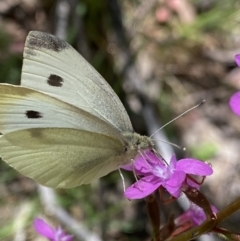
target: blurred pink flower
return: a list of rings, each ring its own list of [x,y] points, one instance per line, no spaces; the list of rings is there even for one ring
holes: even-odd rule
[[[181,189],[183,184],[192,186],[196,189],[199,185],[195,184],[191,185],[193,183],[190,179],[188,182],[187,174],[202,176],[212,175],[213,171],[212,168],[207,164],[201,161],[194,159],[188,158],[177,161],[175,155],[173,155],[169,164],[169,165],[160,157],[150,150],[149,150],[144,153],[136,158],[133,163],[120,167],[124,169],[132,171],[133,167],[135,173],[141,178],[125,190],[124,195],[129,199],[140,199],[145,197],[152,193],[162,185],[173,197],[178,198],[181,193]]]
[[[43,219],[37,218],[36,217],[33,224],[36,231],[38,233],[43,236],[47,238],[51,241],[72,241],[73,237],[73,235],[68,235],[63,231],[61,227],[59,227],[56,229],[53,228],[42,220]]]
[[[230,107],[235,114],[239,116],[240,116],[240,92],[237,92],[231,96],[230,99],[229,103]]]
[[[240,65],[240,54],[236,54],[238,55],[235,55],[235,61],[239,67]]]
[[[238,92],[237,92],[231,96],[229,103],[230,107],[235,114],[239,116],[240,116],[240,91]],[[237,54],[235,57],[235,61],[240,68],[240,54]]]
[[[157,21],[161,23],[165,23],[169,21],[172,16],[171,10],[166,7],[162,6],[158,8],[155,13]]]

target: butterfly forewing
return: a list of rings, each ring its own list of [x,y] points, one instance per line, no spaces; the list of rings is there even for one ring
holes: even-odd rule
[[[122,131],[133,131],[131,123],[124,107],[118,97],[108,84],[94,68],[74,49],[64,41],[50,34],[34,31],[29,33],[26,42],[24,52],[24,59],[22,72],[21,85],[27,87],[33,88],[55,97],[63,101],[71,104],[96,116],[109,123],[119,130]]]
[[[95,133],[103,134],[117,139],[122,142],[124,139],[117,129],[113,127],[108,123],[103,121],[97,117],[85,111],[40,92],[27,88],[19,86],[14,86],[6,84],[0,84],[0,132],[3,134],[23,129],[38,128],[72,128],[89,131]]]

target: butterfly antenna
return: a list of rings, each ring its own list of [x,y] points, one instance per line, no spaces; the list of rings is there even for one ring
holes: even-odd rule
[[[159,141],[173,146],[184,151],[186,151],[186,148],[184,147],[182,147],[174,143],[163,140],[159,140],[161,139],[157,140],[156,139],[153,141]]]
[[[164,125],[153,133],[150,137],[150,138],[154,135],[159,131],[161,130],[168,125],[181,117],[194,109],[204,104],[205,102],[205,100],[201,100],[198,104],[189,109],[173,119]]]

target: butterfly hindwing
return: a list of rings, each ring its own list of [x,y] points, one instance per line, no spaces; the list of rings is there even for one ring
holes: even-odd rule
[[[100,134],[72,129],[50,128],[38,128],[34,129],[21,130],[6,134],[0,137],[0,150],[1,156],[9,165],[13,167],[21,173],[33,179],[42,184],[50,187],[67,188],[74,187],[82,184],[86,184],[117,169],[119,164],[123,163],[124,158],[123,153],[123,146],[115,139]]]

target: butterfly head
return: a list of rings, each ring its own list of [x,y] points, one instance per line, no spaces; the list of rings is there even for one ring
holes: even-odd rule
[[[124,133],[123,135],[127,140],[129,144],[129,148],[137,151],[142,150],[148,149],[152,149],[154,146],[154,144],[151,138],[147,136],[143,136],[137,133]]]

